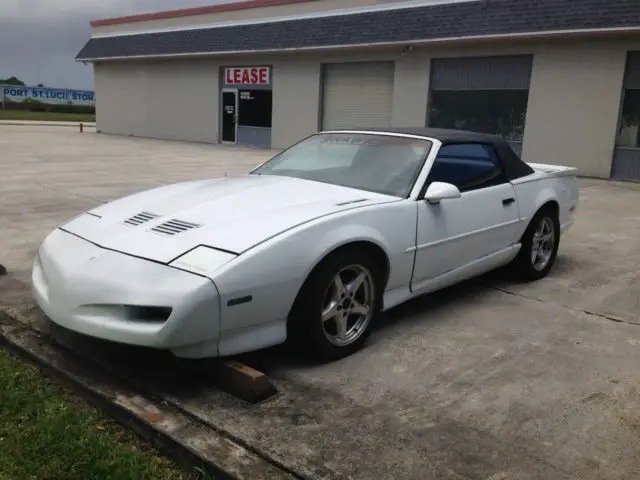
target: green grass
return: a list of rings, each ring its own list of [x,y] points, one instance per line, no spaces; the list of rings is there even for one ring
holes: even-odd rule
[[[34,112],[22,110],[10,110],[0,109],[0,120],[52,121],[89,122],[95,122],[95,114],[73,113],[38,112]]]
[[[47,480],[61,480],[124,479],[184,480],[199,478],[185,472],[133,435],[69,393],[65,389],[42,374],[37,368],[14,357],[4,350],[0,350],[0,480],[28,479]]]

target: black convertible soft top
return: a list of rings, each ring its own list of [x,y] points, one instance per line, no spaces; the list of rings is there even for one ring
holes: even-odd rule
[[[486,134],[457,130],[440,129],[424,127],[400,128],[391,128],[382,129],[380,128],[364,129],[347,129],[351,131],[367,131],[379,133],[385,133],[411,135],[433,138],[441,141],[444,145],[460,143],[479,143],[491,145],[494,149],[501,163],[507,179],[511,181],[534,173],[534,170],[521,159],[513,150],[507,141],[496,135]]]

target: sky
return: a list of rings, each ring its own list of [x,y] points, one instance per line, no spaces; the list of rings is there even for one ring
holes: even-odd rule
[[[0,78],[15,76],[29,85],[43,84],[48,87],[63,88],[93,89],[93,73],[91,65],[74,62],[74,58],[91,35],[90,21],[96,19],[181,8],[226,3],[231,0],[0,0],[0,74]]]

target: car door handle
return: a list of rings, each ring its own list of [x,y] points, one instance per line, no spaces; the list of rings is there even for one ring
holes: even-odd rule
[[[512,198],[507,198],[502,200],[502,202],[503,206],[507,206],[515,202],[515,198],[511,197]]]

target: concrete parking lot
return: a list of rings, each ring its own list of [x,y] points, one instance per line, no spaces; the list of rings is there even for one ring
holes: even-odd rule
[[[136,365],[154,391],[262,454],[308,478],[525,480],[530,479],[637,479],[640,466],[640,185],[581,179],[582,202],[574,228],[562,241],[556,266],[548,278],[532,284],[515,284],[498,275],[490,275],[400,306],[387,314],[364,350],[347,359],[327,365],[305,365],[279,348],[242,357],[246,362],[269,374],[280,390],[277,397],[260,405],[248,405],[203,382],[187,387],[166,379],[166,372],[153,380],[153,364]],[[0,126],[0,261],[9,269],[9,276],[0,278],[0,306],[22,312],[34,308],[26,288],[33,255],[40,241],[55,225],[98,203],[162,183],[245,172],[272,154],[266,151],[111,136],[48,127]]]

